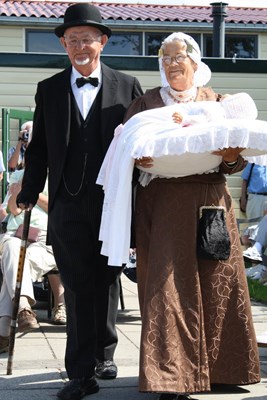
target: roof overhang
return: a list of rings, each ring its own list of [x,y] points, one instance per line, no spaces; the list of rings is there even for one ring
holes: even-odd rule
[[[206,22],[202,22],[158,21],[120,20],[116,20],[108,20],[105,22],[107,26],[114,30],[127,29],[134,29],[139,31],[154,30],[162,31],[166,30],[171,31],[178,26],[179,30],[183,29],[200,32],[200,30],[213,31],[213,24]],[[0,24],[7,26],[22,26],[27,28],[32,27],[41,29],[54,28],[63,22],[62,18],[48,18],[42,17],[38,18],[34,17],[30,17],[0,16]],[[236,23],[225,23],[225,31],[229,30],[239,32],[245,31],[258,32],[267,32],[267,24],[256,24],[250,23],[246,24]]]

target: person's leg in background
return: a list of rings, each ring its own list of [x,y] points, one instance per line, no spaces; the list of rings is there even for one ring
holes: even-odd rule
[[[57,324],[58,325],[65,325],[66,323],[66,310],[64,292],[64,287],[61,281],[60,274],[58,273],[49,273],[48,276],[49,283],[53,294],[53,302],[52,319],[53,323]]]
[[[265,214],[267,207],[266,205],[267,201],[267,196],[249,193],[247,202],[246,213],[247,218],[255,218],[263,216]]]
[[[21,240],[7,234],[2,237],[1,244],[1,266],[3,277],[3,281],[0,293],[0,352],[7,351],[7,345],[9,341],[10,325],[13,305],[12,301],[14,297],[17,277],[17,272],[19,256],[20,252]],[[21,293],[18,314],[18,332],[26,332],[39,327],[37,322],[35,313],[32,311],[31,307],[35,302],[32,283],[31,270],[29,259],[26,256],[24,264],[23,277],[21,287]]]
[[[265,246],[266,248],[267,242],[267,215],[260,220],[260,221],[257,227],[256,234],[254,238],[254,242],[252,246],[248,247],[244,252],[243,250],[243,256],[248,259],[255,261],[261,262],[262,260],[262,251]]]
[[[33,243],[28,247],[27,252],[27,257],[29,258],[31,267],[31,272],[33,281],[37,281],[41,279],[46,273],[49,281],[49,282],[53,295],[54,304],[52,320],[55,324],[66,325],[66,312],[64,294],[64,288],[57,268],[56,263],[53,252],[52,247],[46,244],[46,232],[43,232],[38,242]]]

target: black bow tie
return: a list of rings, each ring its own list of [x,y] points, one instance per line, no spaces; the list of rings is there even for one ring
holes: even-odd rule
[[[99,82],[99,81],[97,77],[94,78],[90,77],[86,78],[82,77],[81,78],[77,78],[76,80],[76,84],[78,88],[82,87],[83,86],[88,83],[89,83],[95,87],[97,87]]]

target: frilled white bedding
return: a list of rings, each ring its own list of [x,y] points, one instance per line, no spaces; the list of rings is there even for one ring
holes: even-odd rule
[[[236,119],[224,119],[223,115],[218,112],[218,103],[209,102],[210,116],[202,120],[200,116],[197,124],[190,126],[182,127],[172,121],[172,113],[178,109],[176,105],[141,112],[132,117],[124,126],[120,126],[116,129],[114,138],[108,151],[98,176],[97,183],[103,186],[105,194],[99,238],[102,242],[101,254],[108,256],[108,265],[119,266],[128,262],[129,256],[131,215],[132,175],[135,159],[150,155],[154,161],[153,167],[145,170],[158,176],[167,177],[176,177],[206,173],[217,168],[221,162],[222,158],[211,153],[216,150],[231,147],[240,147],[245,149],[241,154],[250,161],[262,165],[267,165],[267,122],[258,120]],[[211,120],[213,115],[216,120]]]

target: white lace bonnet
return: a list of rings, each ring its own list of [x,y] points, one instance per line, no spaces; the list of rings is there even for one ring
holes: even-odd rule
[[[194,75],[194,86],[199,87],[204,85],[210,80],[211,76],[211,70],[206,64],[201,61],[201,54],[200,49],[196,41],[190,36],[181,32],[175,32],[170,35],[163,41],[159,50],[159,68],[161,76],[162,86],[165,87],[169,86],[165,73],[162,61],[163,55],[163,46],[174,41],[180,41],[184,42],[187,46],[186,50],[187,54],[198,66],[197,70]]]

